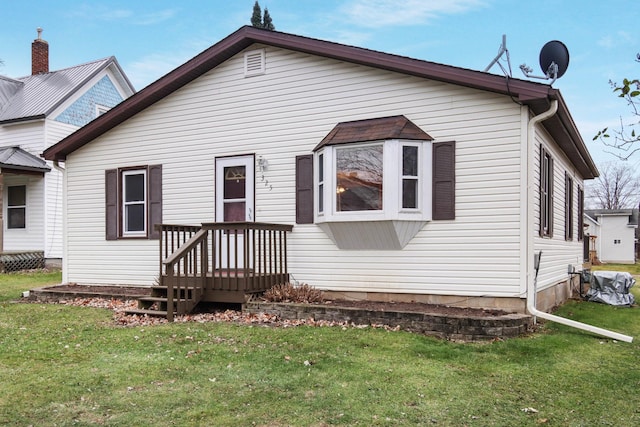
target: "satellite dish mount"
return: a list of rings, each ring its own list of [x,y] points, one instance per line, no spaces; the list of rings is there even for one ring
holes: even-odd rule
[[[544,45],[540,52],[539,62],[544,76],[537,76],[530,74],[534,71],[530,67],[525,64],[520,65],[520,68],[526,77],[547,80],[551,79],[550,86],[559,78],[563,76],[567,69],[569,64],[569,53],[567,47],[560,41],[555,40],[549,42]]]

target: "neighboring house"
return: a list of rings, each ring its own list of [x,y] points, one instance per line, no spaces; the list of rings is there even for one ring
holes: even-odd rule
[[[559,91],[547,85],[293,35],[243,27],[44,152],[47,161],[65,162],[65,239],[63,281],[88,284],[152,285],[160,274],[187,280],[192,273],[174,270],[176,258],[190,252],[190,260],[222,278],[234,256],[217,250],[222,240],[237,246],[254,244],[253,228],[267,229],[269,223],[293,225],[286,238],[286,267],[291,279],[348,298],[415,301],[525,311],[525,297],[536,281],[538,308],[548,309],[569,297],[570,287],[567,265],[582,269],[583,181],[599,174]],[[159,224],[193,224],[198,231],[184,244],[171,242],[152,225]],[[204,245],[204,238],[230,221],[246,221],[239,232],[225,232]],[[245,251],[243,275],[261,269],[262,257]],[[207,251],[216,252],[204,264],[198,258]],[[538,275],[533,259],[542,250]]]
[[[32,75],[16,79],[0,76],[0,200],[3,207],[0,211],[0,253],[31,252],[42,252],[48,261],[58,260],[62,257],[63,211],[63,192],[62,175],[52,162],[46,162],[39,157],[43,151],[133,94],[134,89],[114,57],[107,58],[56,71],[49,71],[49,45],[43,38],[39,29],[37,39],[32,42]]]
[[[636,249],[638,222],[638,209],[619,209],[615,210],[605,209],[585,210],[585,224],[589,226],[585,228],[585,233],[590,240],[590,261],[595,262],[633,264],[636,260]]]

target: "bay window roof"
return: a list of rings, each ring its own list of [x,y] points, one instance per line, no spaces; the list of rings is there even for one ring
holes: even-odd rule
[[[320,143],[315,147],[313,151],[317,151],[325,146],[343,144],[394,139],[428,141],[432,141],[433,138],[417,126],[403,115],[369,119],[338,123]]]

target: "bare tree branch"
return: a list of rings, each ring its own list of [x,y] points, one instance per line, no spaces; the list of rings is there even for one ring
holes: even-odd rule
[[[594,200],[592,208],[600,209],[619,209],[632,208],[638,206],[640,186],[640,180],[633,169],[630,164],[619,162],[609,162],[599,167],[601,173],[600,177],[586,185],[586,192],[589,199]]]

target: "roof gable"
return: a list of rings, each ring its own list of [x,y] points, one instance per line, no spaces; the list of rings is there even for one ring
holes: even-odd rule
[[[0,104],[0,124],[44,118],[46,117],[73,95],[91,79],[110,66],[115,67],[121,76],[121,81],[133,92],[133,87],[123,73],[114,57],[109,57],[65,69],[33,75],[17,79],[10,79],[14,82],[20,82],[19,86],[12,84],[13,93],[6,97],[6,101]],[[10,85],[0,79],[0,87],[4,87],[6,92],[10,90]],[[0,94],[4,91],[0,89]]]
[[[45,151],[44,158],[51,160],[63,160],[69,154],[212,69],[253,44],[272,46],[419,77],[507,95],[517,102],[528,106],[536,114],[547,110],[553,100],[559,100],[559,112],[542,123],[555,139],[562,141],[561,148],[574,163],[584,178],[593,178],[599,174],[558,90],[544,84],[509,78],[503,76],[446,65],[295,35],[245,26],[230,35],[121,103],[116,107]]]

